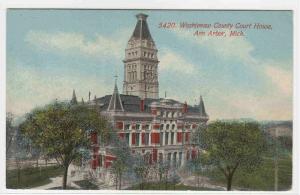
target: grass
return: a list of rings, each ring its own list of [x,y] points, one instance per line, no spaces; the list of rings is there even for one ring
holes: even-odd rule
[[[76,183],[79,187],[80,185],[81,189],[86,190],[98,190],[99,188],[99,187],[88,180],[79,180],[81,181],[77,181],[73,182]]]
[[[47,189],[48,190],[78,190],[78,189],[74,187],[70,187],[68,185],[66,189],[64,189],[61,187],[55,187]]]
[[[159,182],[155,183],[144,183],[143,186],[144,184],[143,190],[183,190],[200,191],[211,191],[216,189],[214,189],[199,187],[188,186],[181,184],[175,184],[175,185],[172,183],[167,183],[167,185],[163,182],[159,183]],[[138,184],[133,186],[132,186],[126,189],[127,190],[140,190],[140,185]]]
[[[271,191],[275,190],[274,189],[274,160],[271,158],[265,158],[261,166],[255,170],[251,172],[247,172],[246,170],[237,169],[237,170],[233,177],[233,182],[232,184],[233,188],[237,188],[243,190]],[[283,191],[291,189],[292,181],[292,161],[291,157],[286,156],[282,156],[278,161],[278,190]],[[216,169],[211,171],[202,173],[209,177],[213,182],[226,186],[226,181],[224,175],[218,170]]]
[[[6,187],[9,189],[27,189],[47,184],[51,182],[50,178],[58,176],[63,175],[63,169],[57,166],[50,166],[48,167],[43,167],[42,166],[41,171],[39,167],[33,167],[22,169],[20,172],[20,181],[18,182],[17,170],[7,170],[6,175]]]

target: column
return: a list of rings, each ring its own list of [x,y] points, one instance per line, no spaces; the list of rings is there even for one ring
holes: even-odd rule
[[[171,154],[170,159],[170,165],[172,168],[173,164],[173,152],[169,153]]]
[[[165,131],[163,131],[163,136],[162,141],[163,139],[162,144],[164,147],[165,143]]]
[[[133,146],[132,145],[132,133],[130,131],[129,136],[129,147]]]
[[[182,167],[185,163],[186,159],[186,150],[182,150],[182,160],[181,158]]]
[[[151,143],[151,132],[150,130],[149,137],[149,145],[153,145]]]
[[[140,132],[139,135],[139,142],[138,146],[141,146],[142,144],[142,132]]]
[[[171,145],[171,132],[169,132],[168,141],[168,145]]]
[[[174,145],[177,145],[177,132],[178,131],[174,132],[174,140],[173,141]]]

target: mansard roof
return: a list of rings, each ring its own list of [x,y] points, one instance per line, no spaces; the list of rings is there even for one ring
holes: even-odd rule
[[[136,16],[138,20],[136,24],[136,26],[132,35],[131,38],[145,40],[149,40],[153,41],[153,40],[150,33],[146,19],[148,16],[144,14],[138,14]]]
[[[132,95],[128,95],[120,94],[120,98],[125,112],[140,112],[140,106],[141,98],[137,96]],[[100,110],[103,111],[108,110],[110,100],[111,100],[112,95],[107,95],[96,99],[96,103],[100,106]],[[150,105],[153,102],[161,101],[163,98],[158,99],[146,98],[144,100],[144,112],[146,112],[150,113],[151,111]],[[199,106],[192,106],[188,105],[188,112],[191,113],[199,113]],[[168,99],[168,102],[171,104],[179,103],[180,104],[184,104],[180,102],[172,99]]]

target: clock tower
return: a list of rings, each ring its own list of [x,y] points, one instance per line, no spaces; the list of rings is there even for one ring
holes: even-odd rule
[[[144,14],[137,14],[137,22],[133,33],[131,37],[128,42],[127,46],[125,50],[124,69],[124,74],[123,93],[126,95],[135,95],[140,97],[141,99],[148,98],[158,99],[159,97],[158,69],[157,49],[149,31],[148,25],[146,20],[148,16]]]

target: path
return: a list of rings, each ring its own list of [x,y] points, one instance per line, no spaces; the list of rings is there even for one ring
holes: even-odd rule
[[[212,189],[219,190],[226,190],[226,187],[217,185],[211,183],[209,177],[199,176],[199,182],[196,180],[198,179],[194,177],[196,176],[190,176],[188,177],[182,178],[182,179],[181,183],[188,186],[200,187]]]

